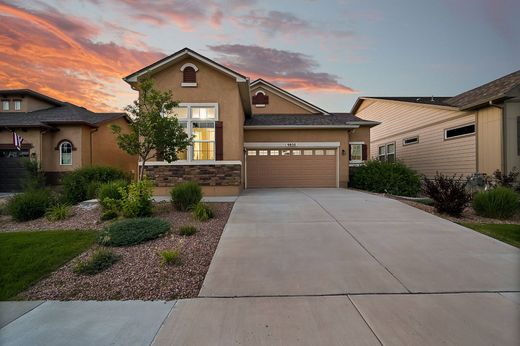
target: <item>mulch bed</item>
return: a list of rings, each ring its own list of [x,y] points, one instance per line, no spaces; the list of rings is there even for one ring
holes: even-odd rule
[[[75,274],[72,270],[76,261],[87,259],[97,246],[84,253],[17,297],[21,299],[38,300],[167,300],[193,297],[197,296],[234,203],[208,203],[215,212],[214,218],[204,222],[195,221],[190,213],[175,211],[169,203],[157,203],[154,215],[170,222],[172,231],[161,238],[133,246],[110,248],[121,258],[111,268],[92,276]],[[161,265],[160,251],[179,249],[181,254],[181,265]],[[197,233],[191,236],[180,236],[175,232],[182,225],[192,225],[197,227]]]

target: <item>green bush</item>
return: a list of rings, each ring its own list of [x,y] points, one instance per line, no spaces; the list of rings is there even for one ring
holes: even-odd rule
[[[146,217],[152,215],[153,208],[152,199],[153,185],[148,179],[142,179],[144,180],[132,183],[128,186],[128,190],[120,186],[119,190],[122,195],[121,208],[123,216],[132,218],[135,217]]]
[[[477,193],[474,197],[473,202],[473,208],[478,215],[491,218],[507,219],[513,216],[520,208],[519,197],[513,190],[505,187],[497,187],[497,188]]]
[[[453,216],[459,216],[464,210],[471,200],[471,195],[466,188],[469,180],[464,180],[462,176],[447,176],[437,173],[433,179],[424,178],[423,190],[424,194],[433,200],[433,205],[438,212],[442,213],[446,213]]]
[[[31,190],[15,196],[9,200],[7,207],[9,214],[17,221],[26,221],[36,219],[44,216],[48,207],[51,205],[51,196],[49,191],[45,190]]]
[[[98,243],[109,246],[122,246],[138,244],[158,237],[166,233],[170,230],[170,226],[168,222],[158,218],[134,218],[117,221],[105,227],[98,238]]]
[[[189,236],[194,235],[197,231],[196,227],[192,226],[181,226],[178,231],[180,235],[185,236]]]
[[[130,177],[123,171],[117,168],[101,166],[90,166],[88,167],[81,168],[67,174],[62,178],[63,190],[63,200],[71,204],[76,204],[82,201],[96,197],[96,191],[100,184],[116,180],[121,180],[130,181]]]
[[[171,191],[171,201],[175,208],[180,211],[186,211],[190,210],[196,206],[200,202],[202,198],[202,192],[201,188],[199,184],[195,182],[187,182],[176,185]]]
[[[23,187],[24,191],[33,190],[39,190],[45,188],[45,177],[44,173],[41,169],[41,166],[39,162],[33,159],[27,159],[27,158],[23,160],[23,163],[27,172],[27,176],[23,180]]]
[[[50,221],[55,221],[64,220],[70,217],[72,213],[70,205],[58,203],[58,204],[52,206],[48,208],[45,214],[46,218]]]
[[[120,202],[126,194],[126,189],[128,185],[128,182],[124,180],[117,180],[115,181],[108,182],[100,185],[97,191],[97,197],[100,203],[104,210],[107,210],[113,207],[111,201],[115,201]],[[107,202],[107,199],[109,199],[110,202]],[[121,188],[123,189],[121,192]]]
[[[173,265],[180,264],[181,261],[180,254],[179,250],[164,250],[158,253],[161,257],[161,265]]]
[[[118,217],[119,215],[116,211],[112,210],[107,210],[101,214],[100,219],[102,221],[106,221],[114,219]]]
[[[356,168],[352,173],[351,182],[352,187],[364,190],[381,193],[388,193],[393,195],[406,196],[416,196],[420,190],[420,177],[412,170],[402,163],[398,162],[385,162],[377,160],[367,161],[365,165]]]
[[[90,258],[84,261],[78,261],[73,268],[73,272],[77,274],[94,275],[108,268],[113,264],[118,261],[119,257],[111,251],[107,249],[101,249],[94,252]]]
[[[199,221],[205,221],[214,217],[214,213],[212,209],[210,207],[205,204],[201,202],[199,202],[193,209],[193,210],[192,214],[195,219]]]

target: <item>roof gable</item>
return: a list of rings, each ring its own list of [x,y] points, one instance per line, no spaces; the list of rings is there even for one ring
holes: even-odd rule
[[[258,79],[249,84],[252,91],[260,88],[265,89],[282,98],[311,113],[328,114],[328,112],[300,98],[262,79]]]

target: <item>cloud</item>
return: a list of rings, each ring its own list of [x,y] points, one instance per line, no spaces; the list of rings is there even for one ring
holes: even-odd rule
[[[321,72],[314,72],[320,65],[311,57],[301,53],[275,49],[265,48],[254,45],[227,44],[223,45],[207,46],[214,52],[219,54],[217,60],[221,63],[246,75],[256,78],[262,78],[268,81],[290,90],[302,90],[314,92],[323,91],[342,93],[357,93],[354,89],[339,82],[339,77],[332,74]]]
[[[2,34],[0,41],[0,88],[30,88],[59,99],[81,105],[93,110],[116,110],[119,101],[116,97],[122,95],[130,101],[131,90],[120,78],[163,57],[162,53],[155,51],[146,51],[125,47],[112,42],[108,43],[96,42],[95,37],[103,29],[93,25],[80,18],[64,14],[53,8],[49,7],[39,10],[30,10],[0,2],[0,30]]]

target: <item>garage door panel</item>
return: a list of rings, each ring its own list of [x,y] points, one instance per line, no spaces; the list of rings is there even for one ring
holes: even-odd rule
[[[248,156],[247,161],[247,184],[249,188],[262,187],[336,187],[336,168],[337,160],[335,150],[333,155],[294,155],[284,156],[280,155],[272,156]]]

